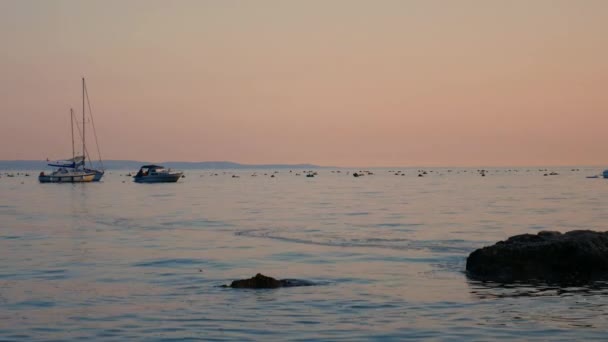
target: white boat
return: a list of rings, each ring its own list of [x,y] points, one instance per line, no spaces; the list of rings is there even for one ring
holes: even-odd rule
[[[100,181],[105,172],[101,161],[101,157],[92,115],[84,78],[82,78],[82,132],[77,124],[77,126],[80,137],[82,141],[82,156],[75,156],[74,135],[74,113],[70,108],[72,143],[72,158],[70,159],[48,163],[49,166],[57,167],[58,169],[49,174],[41,172],[38,179],[42,183],[66,183]],[[100,169],[96,169],[91,165],[89,157],[89,167],[86,166],[86,159],[89,154],[87,149],[85,136],[86,110],[85,104],[88,104],[89,114],[93,128],[99,159]]]
[[[70,110],[72,141],[72,158],[64,160],[49,162],[48,165],[59,168],[48,174],[41,172],[38,179],[40,183],[73,183],[90,182],[94,180],[95,176],[94,172],[85,170],[83,167],[85,162],[85,156],[75,156],[74,135],[73,125],[74,119],[73,111],[71,108]],[[83,151],[85,151],[84,142],[83,144]]]
[[[133,180],[138,183],[157,183],[172,182],[176,182],[183,176],[183,172],[165,168],[164,166],[156,165],[145,165],[140,168],[137,174],[133,176]]]
[[[42,171],[39,176],[39,183],[71,183],[92,182],[95,176],[94,172],[88,172],[84,171],[65,168],[60,168],[50,174],[46,174]]]

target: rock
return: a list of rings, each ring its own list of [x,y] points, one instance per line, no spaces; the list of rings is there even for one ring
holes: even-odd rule
[[[224,285],[224,287],[239,288],[265,289],[274,288],[284,287],[307,286],[317,285],[312,282],[304,280],[292,279],[286,279],[278,280],[274,278],[263,275],[259,273],[253,277],[248,279],[236,280],[232,282],[229,286]]]
[[[485,247],[472,252],[467,259],[466,270],[469,277],[479,280],[501,282],[505,283],[523,281],[571,284],[587,283],[596,280],[608,279],[608,232],[598,232],[586,230],[575,230],[563,234],[559,232],[545,231],[536,234],[524,234],[511,237],[505,241],[498,242],[492,246]]]
[[[281,282],[278,280],[271,277],[267,277],[259,273],[253,277],[248,279],[236,280],[231,283],[229,287],[236,288],[276,288],[281,287]]]

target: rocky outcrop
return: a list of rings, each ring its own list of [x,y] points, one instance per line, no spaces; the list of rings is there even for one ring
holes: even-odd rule
[[[608,279],[608,232],[598,232],[586,230],[578,230],[564,233],[545,231],[535,234],[526,234],[514,236],[490,246],[479,249],[471,253],[467,259],[466,270],[469,277],[479,280],[500,282],[535,281],[541,282],[574,284],[587,283],[595,280]]]
[[[280,280],[257,273],[254,277],[247,279],[237,280],[233,281],[230,285],[224,285],[224,287],[239,288],[263,289],[267,289],[283,287],[308,286],[317,285],[314,283],[309,281],[296,279],[280,279]]]

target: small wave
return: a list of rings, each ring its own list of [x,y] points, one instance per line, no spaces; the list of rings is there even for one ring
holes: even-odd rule
[[[25,306],[29,307],[44,308],[53,307],[57,304],[54,302],[39,300],[27,300],[25,301],[19,302],[14,304],[15,307],[25,307]]]
[[[195,220],[190,220],[174,221],[166,222],[162,223],[162,226],[176,227],[228,227],[232,225],[222,221],[217,221],[202,219]]]
[[[170,267],[188,265],[199,265],[207,262],[200,259],[180,258],[175,259],[164,259],[142,262],[133,264],[134,267]]]
[[[95,221],[96,224],[98,224],[111,227],[130,228],[143,228],[143,227],[134,223],[133,220],[125,218],[116,218],[112,219],[100,219]]]
[[[376,225],[376,226],[381,227],[412,227],[421,226],[424,224],[420,223],[381,223]]]
[[[70,273],[65,269],[31,269],[33,270],[22,271],[18,273],[0,274],[0,278],[25,279],[50,280],[60,280],[70,278]]]
[[[608,282],[600,281],[588,285],[580,286],[560,286],[541,283],[537,284],[523,283],[519,283],[507,284],[469,280],[469,285],[471,288],[471,293],[481,299],[498,298],[536,297],[563,297],[575,295],[586,296],[604,296],[608,295]]]
[[[349,213],[346,213],[347,216],[362,216],[369,215],[369,212],[353,212]]]
[[[251,230],[234,232],[238,236],[244,236],[256,238],[264,238],[287,242],[315,245],[338,247],[363,247],[380,248],[398,250],[425,250],[437,253],[449,253],[466,254],[475,249],[479,242],[474,242],[463,240],[415,240],[404,238],[351,238],[327,237],[324,241],[322,236],[304,238],[296,237],[284,236],[279,233],[267,230],[261,230]]]
[[[175,197],[175,194],[173,193],[165,193],[163,194],[153,194],[149,195],[150,197],[157,198],[171,197]]]
[[[231,227],[231,224],[221,221],[217,221],[204,219],[182,220],[169,221],[160,223],[156,222],[152,223],[143,221],[125,218],[116,218],[111,220],[102,219],[94,221],[98,224],[115,228],[137,229],[146,230],[161,230],[175,228],[191,228],[214,227]]]

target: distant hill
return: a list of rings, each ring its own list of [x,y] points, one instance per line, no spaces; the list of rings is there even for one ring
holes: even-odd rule
[[[233,162],[223,161],[189,162],[178,161],[154,162],[127,160],[107,160],[103,162],[106,169],[125,170],[136,170],[141,166],[147,164],[155,164],[178,169],[284,169],[288,168],[297,169],[311,169],[318,168],[321,166],[310,164],[242,164]],[[0,170],[41,170],[50,169],[46,161],[26,160],[0,160]]]

